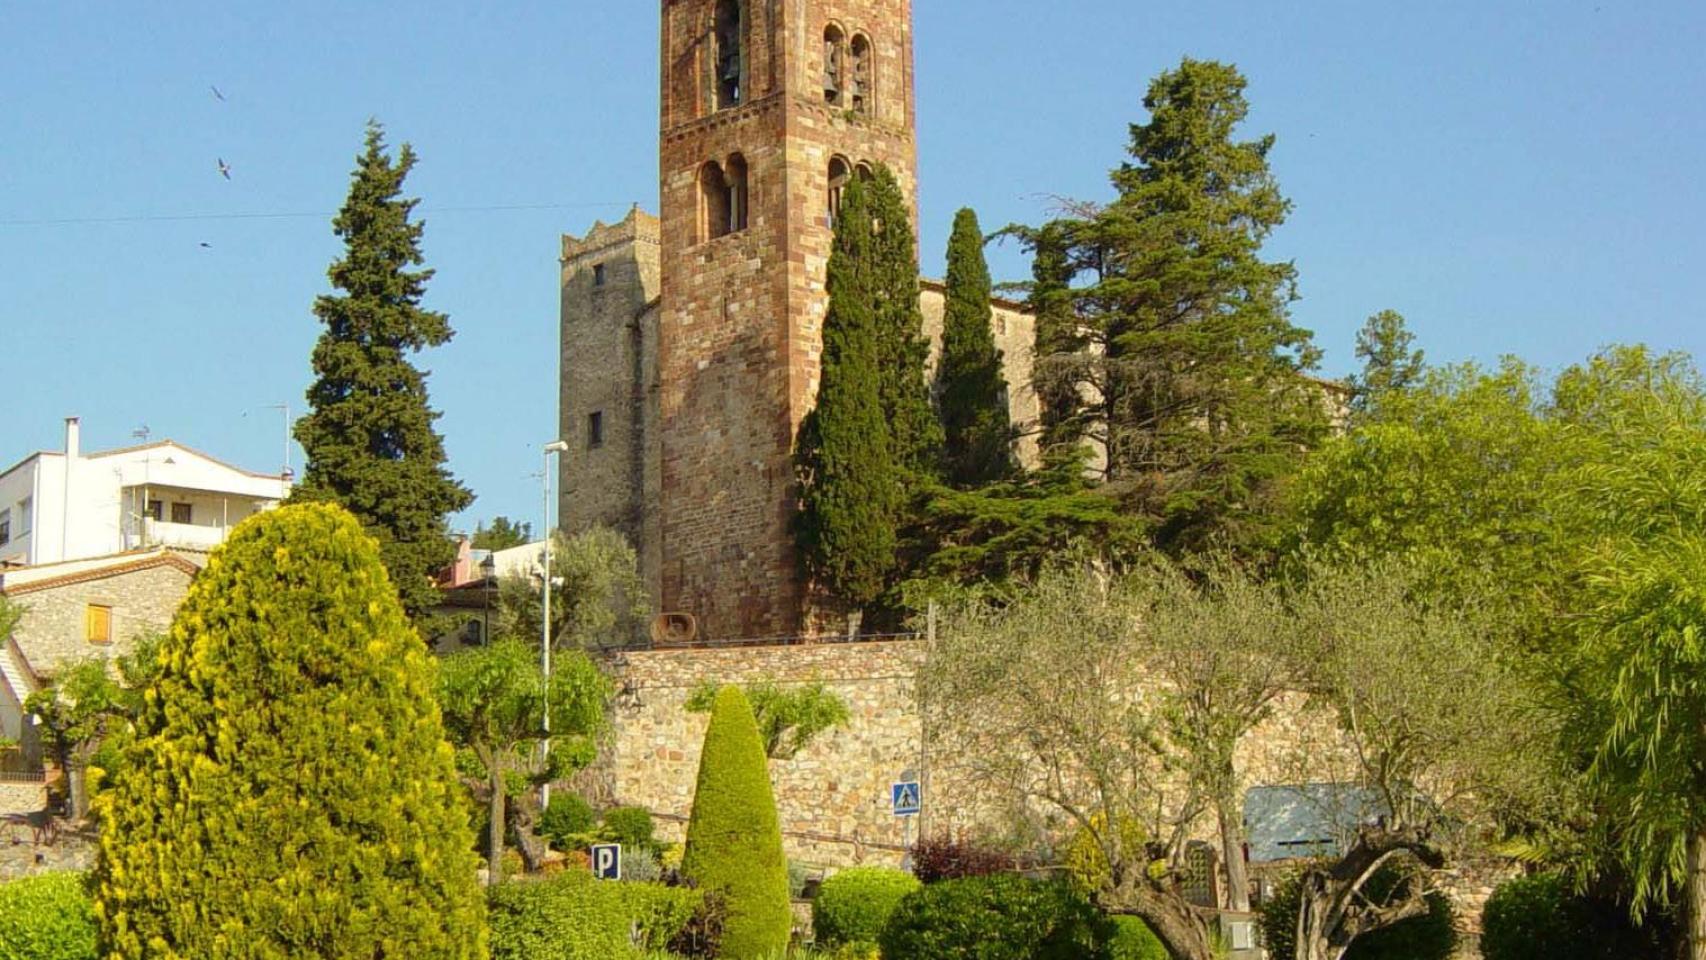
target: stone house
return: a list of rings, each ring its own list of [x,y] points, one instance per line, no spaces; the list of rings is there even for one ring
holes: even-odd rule
[[[205,556],[192,553],[160,548],[105,557],[6,570],[0,574],[0,595],[24,610],[10,637],[0,638],[0,737],[19,744],[0,760],[0,768],[15,777],[40,775],[44,765],[43,747],[31,717],[22,708],[29,695],[50,685],[55,675],[67,665],[92,657],[110,660],[129,651],[139,636],[167,630]]]

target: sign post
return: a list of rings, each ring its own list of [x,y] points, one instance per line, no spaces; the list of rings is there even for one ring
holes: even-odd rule
[[[619,844],[602,844],[591,846],[592,873],[598,880],[621,880],[621,848]]]
[[[894,815],[902,819],[903,825],[903,846],[909,853],[911,845],[911,826],[913,819],[920,814],[922,807],[922,792],[921,783],[914,779],[895,781],[891,786],[891,806]]]

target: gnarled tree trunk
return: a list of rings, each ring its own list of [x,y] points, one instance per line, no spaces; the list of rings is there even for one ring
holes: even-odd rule
[[[1102,898],[1102,907],[1109,913],[1137,916],[1144,921],[1161,941],[1175,960],[1216,960],[1207,919],[1174,887],[1159,889],[1150,883],[1146,876],[1126,880]]]
[[[488,885],[495,886],[502,882],[502,857],[504,849],[505,823],[505,801],[503,769],[494,756],[487,760],[490,793],[488,813],[489,818],[488,843]]]
[[[1424,891],[1416,890],[1402,902],[1387,906],[1370,905],[1359,896],[1365,884],[1380,867],[1394,858],[1408,853],[1430,869],[1444,867],[1444,857],[1420,829],[1410,828],[1399,830],[1362,830],[1350,850],[1329,868],[1308,871],[1300,880],[1300,904],[1296,935],[1296,960],[1341,960],[1356,937],[1428,911]]]

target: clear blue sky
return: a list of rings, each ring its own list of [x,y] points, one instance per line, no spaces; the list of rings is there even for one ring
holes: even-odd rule
[[[656,202],[657,3],[237,2],[134,0],[124,3],[9,2],[0,11],[8,52],[0,61],[0,332],[6,367],[0,461],[59,445],[61,417],[80,413],[88,447],[123,445],[139,425],[256,469],[277,469],[282,452],[278,402],[301,407],[317,325],[308,309],[340,247],[326,222],[342,200],[365,118],[376,115],[423,157],[408,189],[423,200],[428,263],[438,270],[428,304],[451,314],[457,340],[423,357],[455,472],[481,496],[462,524],[500,514],[537,518],[539,449],[556,422],[557,236]],[[1432,359],[1489,359],[1510,351],[1552,370],[1617,340],[1706,353],[1706,5],[1696,0],[1448,0],[1428,3],[1069,0],[919,0],[916,12],[924,270],[938,273],[952,211],[971,204],[989,227],[1044,216],[1048,195],[1103,197],[1149,78],[1186,55],[1235,61],[1250,78],[1251,134],[1278,134],[1273,166],[1296,211],[1268,252],[1298,262],[1302,297],[1294,312],[1326,351],[1326,373],[1351,370],[1353,334],[1367,314],[1389,307],[1406,313]],[[1016,280],[1027,267],[1011,248],[992,252],[997,275]]]

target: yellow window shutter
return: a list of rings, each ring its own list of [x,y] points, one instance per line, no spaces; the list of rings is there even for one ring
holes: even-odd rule
[[[86,607],[86,615],[85,620],[87,641],[93,643],[106,644],[111,642],[111,608],[106,606],[91,604]]]

